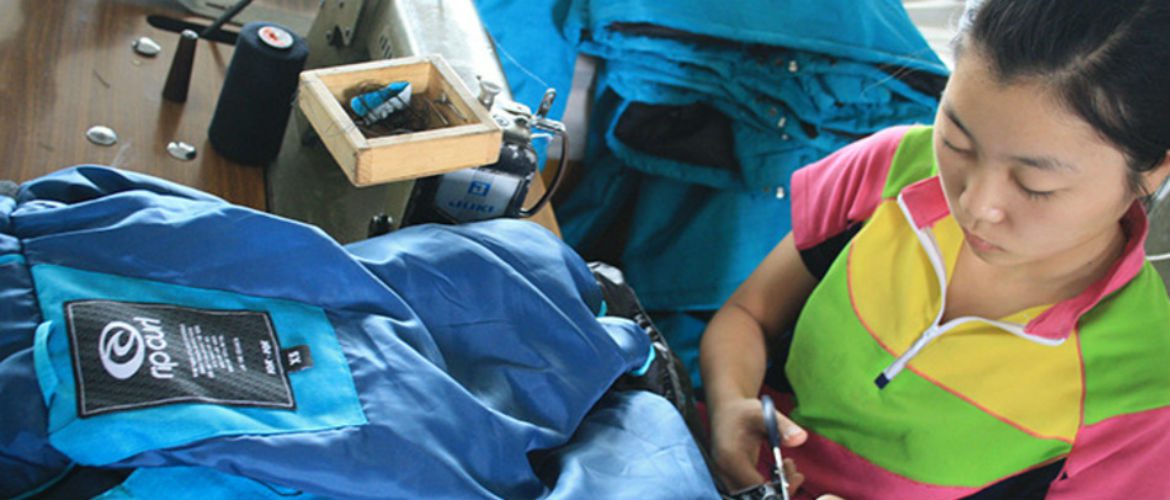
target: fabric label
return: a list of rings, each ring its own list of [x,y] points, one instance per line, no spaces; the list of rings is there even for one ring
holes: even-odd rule
[[[294,410],[296,406],[284,366],[281,349],[269,314],[255,311],[199,309],[169,305],[97,300],[66,302],[65,308],[76,386],[78,413],[82,418],[106,413],[185,402],[287,409]]]
[[[287,372],[292,373],[312,368],[313,362],[309,346],[305,345],[298,345],[282,351],[282,357],[285,368]]]

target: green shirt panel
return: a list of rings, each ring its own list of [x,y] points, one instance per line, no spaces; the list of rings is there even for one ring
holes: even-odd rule
[[[1085,365],[1086,402],[1084,425],[1090,425],[1114,416],[1132,413],[1170,405],[1170,303],[1163,282],[1155,269],[1147,262],[1137,276],[1124,287],[1105,299],[1081,319],[1080,331],[1082,355]]]
[[[938,173],[933,150],[933,127],[926,126],[912,127],[906,132],[892,160],[882,194],[883,199],[891,199],[896,197],[904,188],[916,182],[933,176]]]

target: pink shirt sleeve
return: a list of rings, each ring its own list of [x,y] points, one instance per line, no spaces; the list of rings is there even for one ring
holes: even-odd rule
[[[846,230],[850,225],[867,220],[881,202],[883,190],[892,159],[909,127],[903,126],[884,130],[847,146],[819,161],[797,170],[792,177],[792,224],[795,243],[799,250],[808,249]]]
[[[1061,500],[1083,499],[1138,498],[1170,499],[1170,406],[1137,413],[1114,417],[1081,429],[1060,477],[1052,483],[1047,498]]]

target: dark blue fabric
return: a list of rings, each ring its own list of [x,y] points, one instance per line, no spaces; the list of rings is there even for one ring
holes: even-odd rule
[[[541,497],[582,489],[573,482],[544,483],[529,458],[566,445],[616,378],[642,365],[650,348],[646,333],[626,319],[595,317],[601,306],[600,291],[581,258],[547,230],[528,222],[501,220],[462,226],[418,226],[342,248],[315,228],[240,207],[164,181],[101,167],[87,166],[63,171],[23,185],[17,205],[5,204],[3,234],[22,241],[17,267],[46,264],[173,285],[223,291],[264,299],[301,302],[324,310],[342,348],[368,423],[334,429],[266,435],[223,436],[141,453],[109,465],[119,467],[204,467],[280,488],[327,496],[398,498]],[[20,337],[0,363],[0,387],[7,403],[0,411],[0,497],[29,492],[64,471],[70,461],[47,445],[45,413],[27,344],[32,334],[13,328],[11,335]],[[658,481],[662,488],[680,488],[689,497],[715,496],[706,470],[694,461],[663,468],[659,477],[636,477],[639,489]],[[676,413],[676,430],[659,436],[671,453],[698,453]],[[0,274],[0,290],[28,289],[27,277]],[[631,465],[654,456],[653,449],[634,447],[625,455]],[[27,316],[9,325],[37,323],[36,311],[22,311]],[[621,446],[599,435],[597,446]],[[142,419],[144,433],[158,423]],[[616,481],[606,487],[624,491]]]
[[[4,406],[0,411],[0,497],[8,498],[37,489],[62,475],[71,465],[70,459],[50,446],[48,439],[48,416],[43,404],[34,366],[31,338],[27,347],[0,360],[0,393],[4,398]]]
[[[35,295],[32,290],[32,282],[22,255],[17,248],[14,253],[0,253],[0,283],[12,285],[0,288],[0,361],[18,351],[31,345],[32,334],[37,325],[41,321]],[[0,235],[0,240],[4,239],[6,235]]]

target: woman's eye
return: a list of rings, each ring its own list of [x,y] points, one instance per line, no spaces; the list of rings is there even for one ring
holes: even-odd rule
[[[947,140],[943,138],[942,142],[944,146],[952,151],[961,155],[969,156],[973,155],[973,151],[959,147]]]
[[[1022,186],[1019,187],[1025,194],[1029,199],[1038,200],[1042,200],[1050,198],[1054,193],[1053,191],[1038,191],[1032,190]]]

